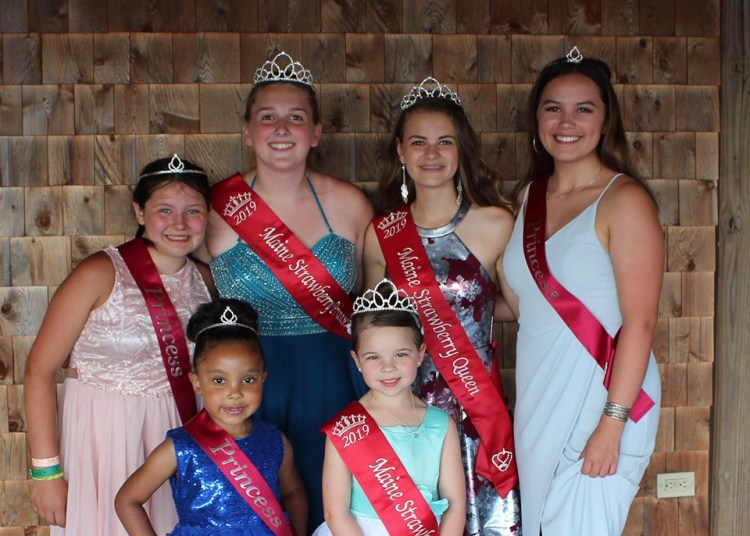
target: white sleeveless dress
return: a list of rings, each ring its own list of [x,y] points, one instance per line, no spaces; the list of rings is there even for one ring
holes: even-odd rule
[[[628,420],[622,438],[617,474],[603,478],[592,478],[581,473],[582,461],[578,458],[599,421],[607,395],[603,382],[603,372],[540,292],[529,271],[523,256],[522,236],[526,199],[517,219],[504,259],[504,269],[507,280],[519,298],[519,324],[516,373],[517,395],[514,430],[521,491],[523,530],[526,536],[538,536],[541,528],[543,536],[604,536],[621,534],[633,499],[653,451],[658,422],[660,399],[660,376],[652,353],[642,387],[657,404],[637,423]],[[610,335],[614,336],[622,322],[611,259],[600,243],[594,226],[599,200],[618,176],[614,176],[596,201],[546,241],[545,249],[550,272],[595,315]]]

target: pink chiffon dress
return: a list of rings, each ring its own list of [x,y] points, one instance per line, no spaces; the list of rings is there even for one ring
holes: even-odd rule
[[[66,378],[59,395],[60,456],[68,487],[66,527],[51,527],[51,535],[114,536],[127,534],[114,511],[114,498],[123,482],[142,464],[153,449],[164,441],[167,430],[180,426],[181,422],[162,361],[157,339],[142,295],[116,248],[109,246],[104,250],[112,260],[116,274],[114,287],[106,302],[92,311],[70,355],[69,367],[75,377]],[[210,295],[195,265],[190,260],[175,274],[162,276],[162,281],[176,309],[183,328],[197,306],[210,300]],[[165,483],[144,506],[158,535],[164,534],[175,526],[177,519],[169,485]],[[192,356],[193,344],[187,343]]]

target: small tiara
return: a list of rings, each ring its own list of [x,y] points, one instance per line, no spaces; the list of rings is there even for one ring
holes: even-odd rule
[[[417,86],[413,86],[409,93],[403,97],[400,106],[401,110],[407,110],[416,104],[419,100],[427,98],[442,98],[447,99],[455,103],[456,105],[461,106],[461,102],[456,92],[452,90],[446,85],[441,85],[434,77],[427,77]],[[434,84],[434,88],[430,89],[426,88],[424,84]]]
[[[219,327],[240,327],[248,329],[257,335],[257,330],[251,326],[237,322],[238,317],[231,309],[228,305],[219,318],[220,322],[209,325],[203,328],[196,333],[195,338],[196,341],[201,334],[211,329]]]
[[[207,176],[204,170],[196,169],[185,169],[184,163],[175,152],[168,165],[168,169],[141,174],[139,180],[149,176],[165,174],[176,174],[180,173],[191,174],[195,174]]]
[[[312,73],[299,62],[295,61],[288,53],[282,51],[275,56],[272,60],[267,61],[255,71],[254,80],[254,85],[270,82],[287,82],[303,84],[314,90]],[[282,57],[286,58],[288,63],[284,68],[276,61]]]
[[[383,311],[400,311],[410,313],[414,318],[420,330],[423,330],[419,317],[417,304],[415,299],[396,287],[394,283],[388,279],[383,279],[372,289],[368,289],[360,296],[355,299],[353,307],[352,317],[359,314]],[[392,291],[386,296],[377,290],[383,285],[388,285]]]
[[[580,63],[584,58],[582,54],[575,45],[565,57],[568,63]]]

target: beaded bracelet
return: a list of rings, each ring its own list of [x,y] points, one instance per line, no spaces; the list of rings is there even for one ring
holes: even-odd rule
[[[61,470],[60,472],[49,476],[41,477],[33,477],[32,475],[32,480],[39,481],[49,481],[61,478],[65,475],[64,474]]]
[[[60,464],[60,459],[59,455],[49,458],[45,458],[39,459],[35,458],[31,458],[31,464],[33,467],[40,468],[52,467],[52,466]]]
[[[613,402],[607,401],[604,406],[603,412],[602,414],[609,417],[622,422],[627,422],[629,416],[630,408]]]
[[[29,472],[32,479],[37,479],[54,475],[63,472],[59,464],[49,467],[38,469],[30,468]]]

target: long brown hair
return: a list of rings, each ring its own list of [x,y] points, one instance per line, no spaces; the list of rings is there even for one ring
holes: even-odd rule
[[[540,73],[530,93],[527,106],[528,134],[527,149],[530,156],[530,165],[525,177],[515,186],[515,199],[532,180],[550,176],[554,171],[554,160],[537,139],[536,144],[537,151],[534,147],[539,128],[537,112],[543,91],[551,81],[561,76],[572,74],[579,74],[588,78],[596,84],[605,107],[606,114],[602,129],[603,133],[596,148],[597,153],[603,164],[614,171],[627,174],[643,186],[654,200],[654,195],[635,167],[630,156],[629,147],[622,121],[622,115],[618,100],[611,81],[611,70],[605,62],[592,58],[584,58],[578,63],[569,61],[565,58],[560,58],[546,65]]]
[[[427,97],[419,100],[411,107],[401,112],[396,123],[388,147],[386,159],[386,169],[379,182],[380,204],[384,212],[393,210],[403,205],[400,190],[402,179],[401,164],[399,160],[397,146],[403,140],[405,123],[411,115],[418,112],[441,113],[449,117],[455,129],[458,146],[459,164],[455,181],[461,180],[464,195],[471,203],[481,206],[498,206],[510,209],[511,205],[502,194],[499,174],[482,158],[479,138],[469,122],[462,107],[449,99],[440,97]],[[416,196],[413,181],[407,174],[407,184],[409,188],[409,202],[413,202]]]

